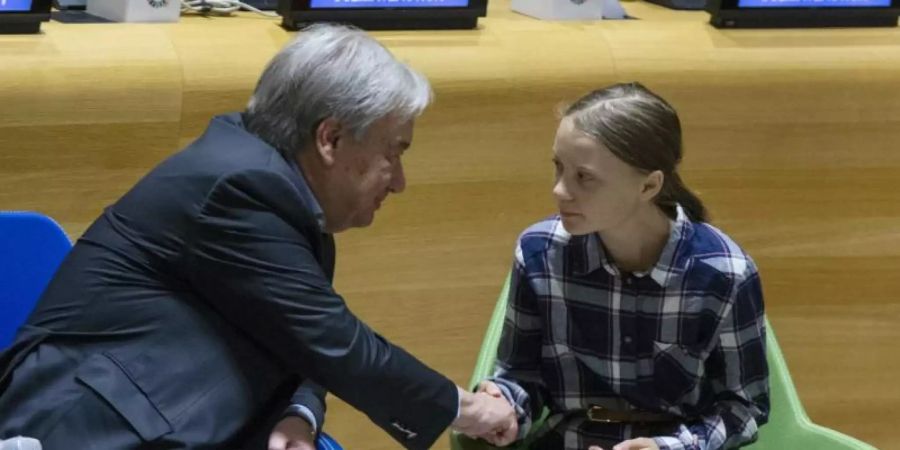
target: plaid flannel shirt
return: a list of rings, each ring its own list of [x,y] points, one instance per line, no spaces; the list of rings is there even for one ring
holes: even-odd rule
[[[708,450],[737,447],[755,439],[757,427],[767,421],[769,405],[763,301],[758,273],[752,259],[722,232],[707,223],[691,223],[680,208],[658,263],[646,273],[622,273],[605,254],[598,234],[574,236],[565,231],[557,215],[530,227],[520,236],[516,251],[505,320],[494,378],[509,401],[516,407],[522,438],[545,406],[551,411],[543,431],[561,434],[566,450],[585,450],[600,439],[616,441],[640,437],[652,437],[662,450]],[[671,434],[660,436],[631,436],[632,425],[589,422],[579,412],[596,405],[619,410],[637,409],[670,413],[682,422]]]

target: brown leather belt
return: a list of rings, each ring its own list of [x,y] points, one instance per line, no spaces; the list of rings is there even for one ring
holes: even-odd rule
[[[611,410],[598,406],[593,406],[585,410],[588,420],[593,422],[612,423],[648,423],[671,422],[678,420],[676,416],[670,414],[653,412],[636,410],[628,411],[617,411]]]

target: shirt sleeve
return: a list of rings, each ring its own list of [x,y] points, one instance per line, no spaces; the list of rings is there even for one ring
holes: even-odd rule
[[[324,424],[324,420],[326,408],[325,398],[326,390],[311,380],[307,378],[301,385],[291,399],[291,404],[285,412],[285,416],[297,416],[302,418],[310,424],[314,432],[318,433]]]
[[[516,411],[519,424],[519,440],[527,435],[535,418],[539,417],[544,407],[547,394],[540,372],[541,361],[542,321],[537,305],[537,299],[527,280],[520,246],[516,253],[516,259],[512,271],[505,319],[497,356],[494,376],[489,379],[496,383]]]
[[[697,421],[681,425],[672,436],[661,436],[654,439],[661,450],[711,450],[736,448],[755,440],[758,428],[767,421],[769,409],[768,369],[765,350],[765,321],[761,286],[758,274],[754,271],[737,287],[733,304],[724,316],[717,343],[706,362],[707,382],[711,384],[715,400],[713,410],[704,415]]]

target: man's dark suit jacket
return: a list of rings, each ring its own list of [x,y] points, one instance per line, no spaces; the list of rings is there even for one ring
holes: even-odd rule
[[[273,148],[245,130],[239,114],[216,117],[201,138],[157,167],[97,219],[73,247],[13,345],[0,358],[0,438],[21,434],[43,439],[46,450],[71,449],[262,448],[269,433],[303,380],[312,380],[360,410],[407,449],[427,449],[456,417],[458,402],[456,385],[375,333],[352,314],[332,286],[334,247],[332,236],[322,233],[303,176]],[[315,403],[315,396],[300,401]]]

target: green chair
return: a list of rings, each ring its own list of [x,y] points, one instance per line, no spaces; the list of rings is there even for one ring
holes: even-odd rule
[[[815,424],[810,421],[796,392],[785,361],[777,342],[771,324],[767,323],[767,356],[770,374],[770,393],[771,409],[768,423],[760,429],[758,441],[743,448],[753,450],[875,450],[875,448],[854,438]],[[492,375],[498,346],[504,322],[509,284],[507,279],[491,317],[470,383],[472,389],[480,381]],[[474,440],[462,435],[450,433],[451,450],[488,450],[496,448],[482,441]],[[524,443],[508,447],[512,449],[523,450],[527,449],[527,437]],[[536,429],[542,417],[532,429]]]

